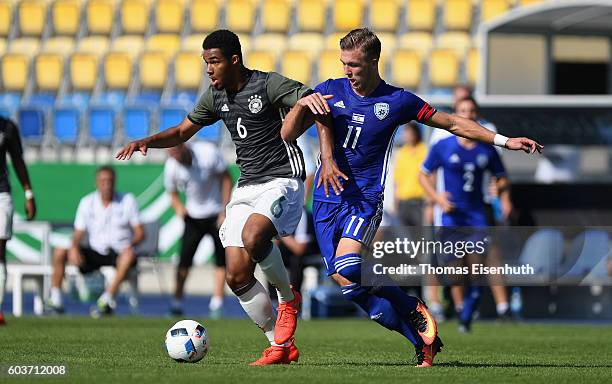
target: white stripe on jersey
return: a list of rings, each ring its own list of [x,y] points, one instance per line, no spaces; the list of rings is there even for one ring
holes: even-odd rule
[[[294,160],[297,166],[298,170],[298,176],[302,174],[304,170],[304,165],[301,158],[299,149],[298,149],[296,144],[293,142],[289,142],[289,148],[291,149],[294,156]]]
[[[283,141],[284,146],[285,145],[287,152],[289,160],[292,170],[292,177],[294,177],[298,176],[296,169],[296,165],[294,163],[293,155],[287,142],[285,141]]]
[[[386,178],[388,163],[391,154],[396,133],[399,127],[400,126],[396,127],[394,131],[391,139],[388,144],[386,151],[384,163],[381,177],[380,186],[384,186]]]

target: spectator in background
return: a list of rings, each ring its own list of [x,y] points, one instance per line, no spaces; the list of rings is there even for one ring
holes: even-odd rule
[[[427,150],[426,145],[422,142],[420,129],[414,122],[410,122],[404,127],[403,134],[403,143],[398,152],[393,172],[395,187],[395,207],[399,218],[404,226],[423,226],[423,212],[425,201],[425,194],[423,189],[418,180],[421,165],[425,159],[427,154]]]
[[[138,204],[131,193],[120,193],[115,190],[116,175],[113,167],[103,166],[96,170],[96,190],[83,197],[79,202],[74,223],[74,232],[70,249],[56,248],[53,260],[53,272],[51,294],[47,309],[54,313],[64,313],[61,288],[66,262],[78,266],[81,274],[89,274],[98,270],[103,266],[115,266],[116,272],[113,280],[108,284],[104,293],[100,296],[91,312],[92,316],[111,315],[116,308],[115,296],[121,284],[126,278],[130,269],[136,265],[135,246],[144,239],[144,231],[140,221]],[[88,245],[83,245],[83,240],[86,233],[88,238]]]
[[[170,310],[171,315],[179,316],[183,314],[183,308],[184,286],[198,246],[203,237],[207,234],[212,237],[215,249],[214,256],[215,261],[214,284],[214,292],[209,304],[210,316],[216,318],[221,316],[223,303],[225,279],[225,253],[218,234],[219,227],[225,218],[225,207],[228,203],[231,195],[232,183],[226,164],[218,148],[210,142],[197,142],[189,145],[183,143],[168,149],[169,157],[165,164],[164,173],[165,187],[171,198],[171,203],[177,215],[184,220],[184,230],[181,242],[180,259],[177,270],[175,291]],[[186,200],[184,205],[180,198],[179,191],[184,192]]]
[[[7,151],[10,156],[14,170],[25,192],[25,211],[27,220],[32,220],[36,213],[36,207],[27,169],[26,165],[23,158],[23,151],[18,128],[13,122],[0,116],[0,326],[5,324],[3,312],[3,301],[7,277],[6,264],[6,246],[7,242],[12,236],[13,212],[14,214],[6,157]]]

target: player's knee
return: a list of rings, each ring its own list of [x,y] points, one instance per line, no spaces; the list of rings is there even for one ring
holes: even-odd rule
[[[252,260],[256,263],[261,262],[267,256],[270,251],[271,243],[269,239],[265,239],[255,233],[249,232],[247,233],[243,232],[242,238],[245,250],[246,250]]]
[[[63,248],[56,248],[54,251],[53,255],[53,259],[54,263],[61,263],[65,264],[68,258],[68,250]]]
[[[249,284],[253,279],[253,275],[238,271],[233,271],[226,268],[226,273],[225,278],[227,283],[231,290],[235,292],[241,288]]]
[[[337,256],[334,260],[334,267],[337,273],[351,282],[361,284],[361,266],[362,260],[360,254],[353,253],[341,256]]]

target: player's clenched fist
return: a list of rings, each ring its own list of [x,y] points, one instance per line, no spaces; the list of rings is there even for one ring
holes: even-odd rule
[[[115,159],[122,160],[129,160],[134,152],[139,151],[145,157],[147,152],[148,146],[144,140],[138,140],[129,143],[118,152]]]

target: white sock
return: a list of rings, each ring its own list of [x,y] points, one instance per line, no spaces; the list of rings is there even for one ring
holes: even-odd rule
[[[2,312],[3,303],[5,291],[5,287],[7,278],[6,266],[4,262],[0,262],[0,312]]]
[[[106,291],[100,296],[99,301],[108,305],[112,308],[116,308],[116,304],[113,296],[112,296],[107,292]]]
[[[52,287],[50,293],[50,302],[52,306],[57,307],[62,307],[63,305],[63,301],[61,289],[57,287]]]
[[[279,303],[286,302],[293,300],[294,296],[291,290],[288,274],[283,262],[281,253],[277,245],[273,243],[271,251],[265,259],[258,263],[267,280],[276,288],[278,297]]]
[[[260,281],[256,281],[255,285],[238,297],[240,304],[251,319],[266,335],[270,342],[274,342],[274,329],[276,318],[268,293]]]
[[[496,310],[498,315],[503,315],[509,308],[509,303],[507,302],[501,302],[496,305]]]
[[[209,305],[209,309],[212,311],[216,310],[222,307],[223,303],[223,297],[213,296],[210,301]]]

